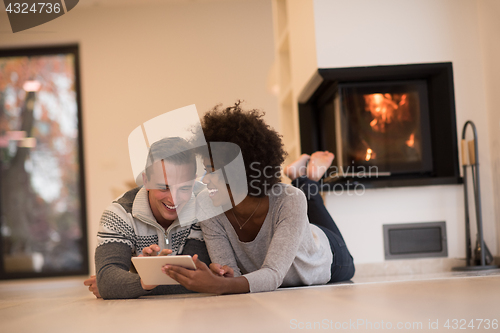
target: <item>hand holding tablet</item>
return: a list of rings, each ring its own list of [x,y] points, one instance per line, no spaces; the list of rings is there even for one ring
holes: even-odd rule
[[[189,269],[196,270],[196,266],[191,256],[187,255],[178,255],[174,256],[157,256],[137,257],[133,257],[132,261],[144,284],[149,285],[168,285],[179,284],[179,283],[162,272],[161,268],[165,265],[171,265],[180,266]]]

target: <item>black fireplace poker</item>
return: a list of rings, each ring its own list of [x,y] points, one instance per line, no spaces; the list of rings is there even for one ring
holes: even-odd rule
[[[475,124],[471,121],[467,121],[464,125],[462,133],[462,161],[464,184],[465,223],[466,239],[466,266],[454,267],[453,270],[459,271],[482,270],[498,268],[499,267],[491,264],[494,258],[484,242],[481,206],[480,182],[477,133]],[[473,258],[471,242],[468,191],[468,169],[470,166],[472,179],[477,228],[476,245]],[[468,125],[472,128],[474,140],[467,142],[465,138]]]

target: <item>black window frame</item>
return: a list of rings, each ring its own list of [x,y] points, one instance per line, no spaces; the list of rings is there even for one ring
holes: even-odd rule
[[[0,248],[2,252],[0,256],[0,280],[34,278],[72,276],[89,275],[88,230],[86,194],[85,165],[83,139],[83,128],[82,113],[80,71],[79,44],[67,44],[62,45],[32,47],[14,48],[6,48],[0,49],[0,57],[21,57],[44,56],[63,54],[71,54],[74,58],[75,90],[76,94],[78,129],[78,154],[79,174],[78,178],[79,182],[80,216],[82,237],[79,241],[79,248],[83,260],[81,269],[66,271],[32,272],[5,272],[4,266],[3,249],[3,235],[0,234]],[[0,217],[0,226],[1,228],[2,222]]]

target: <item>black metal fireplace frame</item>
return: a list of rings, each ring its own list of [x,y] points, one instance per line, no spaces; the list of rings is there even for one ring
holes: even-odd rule
[[[319,118],[320,106],[335,93],[340,83],[363,82],[369,83],[397,81],[420,80],[426,81],[429,106],[430,134],[432,149],[432,160],[433,172],[424,174],[395,175],[373,178],[343,178],[326,185],[326,190],[342,190],[349,186],[353,187],[361,183],[367,188],[458,184],[462,183],[459,168],[459,163],[452,62],[436,63],[382,66],[319,69],[304,90],[299,98],[299,118],[302,153],[311,153],[318,150],[325,150],[321,142],[322,131]]]

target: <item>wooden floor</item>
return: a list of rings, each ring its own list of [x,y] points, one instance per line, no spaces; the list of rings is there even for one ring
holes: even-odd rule
[[[430,276],[411,277],[383,282],[371,282],[367,281],[344,284],[286,289],[265,293],[239,295],[215,296],[194,294],[188,295],[147,297],[134,300],[117,300],[107,301],[94,298],[82,284],[83,278],[64,278],[0,282],[0,333],[21,332],[73,333],[120,332],[276,332],[301,331],[345,331],[372,332],[390,329],[411,332],[445,332],[458,331],[460,327],[473,332],[499,332],[500,308],[500,270],[480,273],[452,273]],[[445,327],[447,320],[450,328]]]

